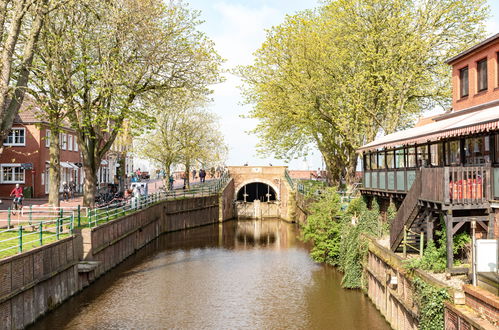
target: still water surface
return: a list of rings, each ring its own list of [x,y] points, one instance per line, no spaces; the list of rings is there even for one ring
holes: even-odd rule
[[[297,238],[298,232],[296,226],[277,220],[259,221],[233,221],[163,235],[131,257],[82,292],[36,323],[33,328],[42,329],[270,329],[389,329],[388,325],[370,301],[360,292],[340,288],[341,275],[332,268],[315,263],[309,258],[307,248]]]

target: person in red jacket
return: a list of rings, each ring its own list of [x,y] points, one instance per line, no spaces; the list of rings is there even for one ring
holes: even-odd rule
[[[18,184],[16,184],[15,188],[11,191],[10,196],[14,196],[13,203],[15,204],[19,204],[20,208],[22,208],[23,192],[23,188]]]

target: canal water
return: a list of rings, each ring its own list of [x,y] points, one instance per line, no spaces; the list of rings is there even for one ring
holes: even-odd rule
[[[297,226],[278,220],[258,221],[232,221],[163,235],[102,277],[89,287],[37,322],[32,328],[41,329],[272,329],[389,329],[388,324],[365,295],[358,291],[345,290],[340,287],[341,275],[333,268],[315,263],[309,258],[307,247],[299,241]]]

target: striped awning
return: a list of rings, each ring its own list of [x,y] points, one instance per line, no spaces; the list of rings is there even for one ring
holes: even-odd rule
[[[496,130],[499,130],[499,105],[485,109],[471,112],[463,111],[460,115],[458,111],[454,114],[442,116],[442,119],[436,118],[433,123],[393,133],[379,138],[370,143],[365,145],[358,149],[359,152],[385,148],[403,145],[419,144],[436,141],[447,138],[469,135]]]

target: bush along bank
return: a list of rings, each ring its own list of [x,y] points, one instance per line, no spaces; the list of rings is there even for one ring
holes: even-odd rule
[[[367,283],[365,276],[366,261],[368,252],[368,243],[371,238],[380,238],[388,236],[389,230],[389,224],[397,212],[391,206],[388,211],[387,222],[382,221],[377,203],[373,203],[373,207],[370,211],[362,198],[352,200],[346,209],[342,210],[340,198],[335,188],[327,188],[320,199],[309,205],[309,215],[306,223],[302,229],[303,240],[313,242],[311,256],[315,261],[325,263],[337,267],[343,274],[342,287],[350,289],[366,289]],[[446,254],[445,245],[445,226],[437,235],[436,243],[430,243],[425,250],[423,258],[415,258],[405,262],[404,266],[411,275],[416,306],[419,312],[419,329],[444,329],[444,301],[448,300],[450,296],[447,289],[435,287],[418,276],[412,271],[416,268],[433,271],[442,271],[445,267]],[[455,237],[455,253],[457,253],[467,245],[468,237]]]
[[[357,288],[366,289],[366,282],[363,276],[363,270],[367,254],[368,242],[366,236],[378,238],[388,234],[388,224],[381,221],[378,204],[374,203],[372,209],[368,209],[364,201],[360,198],[351,201],[346,209],[342,211],[340,197],[335,188],[327,188],[318,200],[310,205],[308,218],[302,232],[303,240],[313,242],[313,247],[311,251],[311,257],[316,261],[338,267],[343,274],[342,287],[353,289]],[[388,213],[389,219],[393,218],[395,213],[391,208]]]

